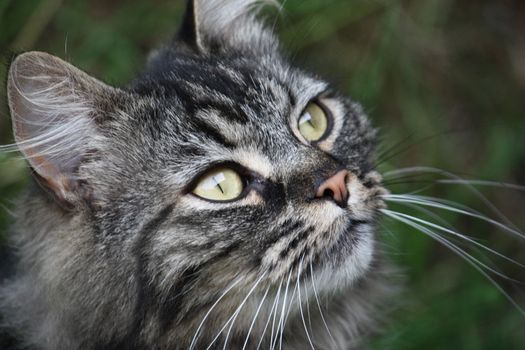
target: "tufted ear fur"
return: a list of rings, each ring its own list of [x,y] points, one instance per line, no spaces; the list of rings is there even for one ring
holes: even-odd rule
[[[189,0],[182,26],[179,32],[178,39],[201,53],[205,53],[216,49],[224,51],[232,50],[253,51],[260,53],[268,53],[277,49],[278,43],[273,33],[265,27],[264,23],[257,19],[257,13],[263,4],[278,4],[272,0]]]
[[[8,77],[8,99],[16,144],[34,170],[35,176],[40,183],[53,194],[60,204],[69,207],[82,196],[78,168],[88,153],[97,148],[103,138],[97,129],[97,121],[102,119],[117,91],[58,58],[42,52],[28,52],[18,56],[11,65]]]

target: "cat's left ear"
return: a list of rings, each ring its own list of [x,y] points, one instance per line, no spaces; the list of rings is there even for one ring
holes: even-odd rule
[[[121,92],[103,83],[57,57],[41,52],[27,52],[18,56],[11,65],[8,77],[8,99],[13,125],[14,134],[17,146],[32,167],[36,180],[64,207],[72,207],[78,200],[86,197],[86,192],[78,172],[79,168],[89,155],[98,150],[105,140],[101,131],[102,122],[113,107]]]
[[[204,53],[214,50],[252,52],[258,54],[267,54],[278,50],[278,41],[274,33],[265,26],[264,22],[257,18],[258,12],[264,4],[277,4],[272,0],[189,0],[181,29],[178,35],[178,39],[199,52]]]

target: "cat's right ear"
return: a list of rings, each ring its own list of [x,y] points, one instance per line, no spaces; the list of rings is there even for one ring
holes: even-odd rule
[[[177,40],[184,43],[195,51],[201,53],[206,53],[212,50],[220,50],[224,51],[239,50],[246,52],[251,52],[257,55],[272,53],[278,49],[278,41],[276,37],[263,21],[259,20],[257,14],[263,5],[273,5],[277,7],[278,2],[274,0],[188,0],[183,22],[178,34]]]
[[[98,125],[121,92],[95,79],[66,62],[54,56],[40,52],[27,52],[18,56],[11,65],[8,77],[8,99],[16,145],[30,164],[39,183],[48,190],[63,207],[72,207],[76,201],[87,195],[78,174],[78,169],[89,153],[99,148],[103,139]]]
[[[197,5],[195,0],[187,0],[186,10],[181,27],[180,27],[178,35],[178,39],[194,49],[199,52],[202,45],[200,36],[198,28],[198,19],[196,15],[195,9]]]

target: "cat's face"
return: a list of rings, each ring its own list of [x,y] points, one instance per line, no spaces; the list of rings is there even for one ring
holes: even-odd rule
[[[152,279],[154,295],[175,286],[176,292],[160,304],[159,310],[167,319],[186,314],[180,308],[192,310],[197,306],[206,306],[240,276],[240,290],[246,290],[264,273],[261,286],[277,286],[288,279],[293,283],[299,272],[314,269],[321,290],[330,291],[348,286],[365,275],[374,255],[374,223],[377,209],[382,205],[380,179],[371,166],[374,132],[359,106],[333,92],[326,83],[276,60],[257,60],[255,56],[198,58],[180,53],[173,59],[174,51],[160,51],[150,63],[152,69],[130,87],[135,98],[122,105],[122,114],[126,114],[126,127],[116,127],[110,141],[111,166],[119,175],[110,179],[98,197],[97,222],[105,233],[111,235],[117,229],[124,235],[139,235],[133,253],[144,257],[144,274]],[[320,141],[308,141],[309,132],[299,125],[311,107],[323,119]],[[337,201],[331,189],[319,194],[322,184],[342,173],[346,175],[340,180],[348,194]],[[101,177],[109,171],[105,161],[101,162],[100,171],[89,176]],[[193,289],[206,290],[205,294],[197,297],[189,292]],[[163,62],[161,73],[155,72],[157,62]],[[208,188],[199,192],[199,186]]]
[[[157,76],[136,82],[131,90],[140,94],[126,113],[131,116],[131,128],[142,138],[138,140],[124,132],[114,147],[122,149],[119,167],[128,171],[126,178],[136,183],[125,192],[139,191],[160,208],[171,207],[166,219],[148,239],[155,256],[151,264],[168,276],[183,265],[206,276],[207,268],[216,270],[211,278],[232,279],[236,276],[267,271],[269,279],[275,281],[285,278],[300,262],[331,271],[347,270],[349,280],[361,276],[372,259],[373,249],[372,230],[381,192],[378,175],[373,172],[370,161],[374,132],[359,106],[332,92],[326,83],[287,66],[283,63],[256,61],[255,57],[210,59],[180,56],[172,61],[159,52],[155,60],[171,63],[163,66],[162,79]],[[300,130],[301,119],[314,106],[322,106],[312,112],[327,120],[319,142],[308,142],[308,130]],[[349,194],[337,202],[333,193],[318,193],[323,183],[343,171],[349,172],[340,180]],[[131,210],[140,213],[143,203],[139,200]],[[200,186],[209,186],[208,192],[193,193]],[[208,175],[224,178],[223,182],[213,182]],[[116,187],[115,199],[121,196],[123,188]],[[214,194],[213,186],[226,193]]]
[[[38,174],[38,180],[93,234],[109,266],[128,263],[145,314],[155,314],[164,327],[180,321],[196,310],[206,309],[235,281],[238,298],[257,282],[260,289],[281,287],[283,282],[293,283],[305,270],[317,277],[320,291],[334,291],[351,285],[366,274],[374,258],[374,223],[377,211],[383,205],[380,196],[384,192],[380,178],[373,168],[374,131],[359,105],[336,93],[326,82],[291,66],[279,55],[273,36],[250,17],[237,22],[223,13],[224,18],[214,18],[232,31],[247,30],[230,37],[221,36],[220,26],[203,19],[183,28],[177,43],[155,53],[143,74],[124,90],[113,89],[95,81],[55,58],[44,54],[24,54],[16,60],[11,71],[10,98],[18,140]],[[53,137],[39,144],[26,135],[42,130],[26,120],[52,109],[45,131]],[[58,126],[73,111],[84,111],[88,119],[62,130]],[[65,156],[59,153],[74,144],[76,154]],[[40,93],[47,96],[43,108],[34,97]],[[52,75],[46,83],[34,77]],[[77,91],[69,100],[65,94]]]

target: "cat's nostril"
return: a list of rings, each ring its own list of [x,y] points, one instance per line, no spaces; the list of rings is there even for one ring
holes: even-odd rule
[[[348,170],[341,170],[326,180],[320,185],[316,191],[316,198],[327,198],[331,199],[336,202],[339,206],[343,207],[345,206],[349,196],[346,184],[349,174]]]
[[[330,189],[325,189],[325,191],[323,193],[323,197],[328,197],[333,198],[334,196],[334,192]]]

